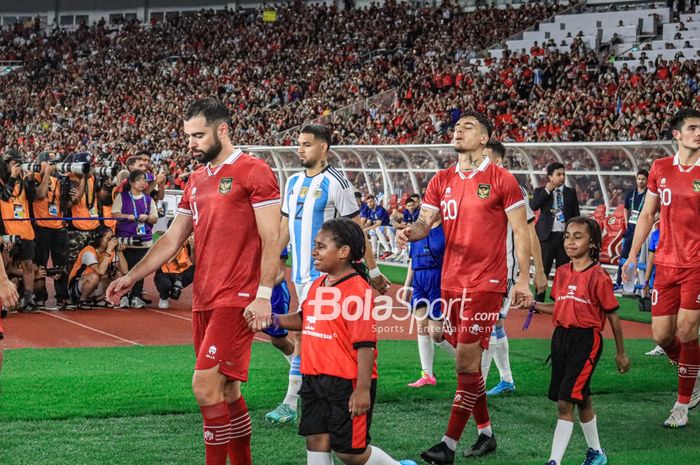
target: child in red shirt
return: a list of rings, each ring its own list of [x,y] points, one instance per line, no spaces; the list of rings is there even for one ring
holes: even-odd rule
[[[616,362],[620,374],[629,371],[630,362],[624,350],[623,336],[619,318],[615,312],[619,305],[613,293],[612,280],[598,262],[602,239],[599,225],[592,218],[576,217],[568,221],[564,237],[564,247],[572,262],[556,269],[552,292],[553,304],[535,303],[534,310],[552,314],[555,328],[551,344],[552,376],[547,397],[558,403],[559,417],[555,431],[550,459],[546,465],[560,465],[573,430],[574,410],[578,407],[580,421],[588,447],[585,464],[603,465],[608,462],[599,441],[596,416],[591,401],[590,380],[602,352],[602,333],[606,319],[610,322],[617,349]]]
[[[343,463],[350,465],[416,465],[412,460],[396,461],[382,450],[370,444],[370,428],[376,393],[376,344],[377,338],[376,325],[373,315],[373,298],[367,269],[362,262],[365,250],[365,236],[360,226],[350,219],[340,218],[325,222],[316,237],[312,254],[316,269],[326,274],[318,278],[312,285],[299,313],[284,315],[273,315],[273,327],[302,332],[302,385],[299,392],[302,402],[299,434],[306,437],[307,465],[333,465],[332,450]]]

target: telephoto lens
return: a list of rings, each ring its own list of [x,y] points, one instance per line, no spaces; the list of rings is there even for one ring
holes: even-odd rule
[[[117,238],[119,245],[126,246],[138,246],[142,245],[142,241],[140,238],[136,237],[121,237]]]
[[[181,280],[179,279],[175,279],[169,295],[173,300],[178,300],[180,297],[182,290],[183,286]]]
[[[84,175],[89,173],[91,168],[90,163],[86,162],[80,162],[78,163],[60,163],[56,164],[56,170],[60,173],[65,174],[72,173],[78,175]]]
[[[2,242],[9,245],[10,244],[19,245],[21,241],[21,240],[20,236],[16,235],[2,235]]]
[[[32,172],[37,173],[41,172],[41,167],[40,163],[25,163],[21,165],[22,170],[25,172]]]
[[[63,274],[65,274],[65,272],[64,268],[58,267],[49,267],[51,268],[46,268],[45,273],[47,277],[52,277],[59,276]]]

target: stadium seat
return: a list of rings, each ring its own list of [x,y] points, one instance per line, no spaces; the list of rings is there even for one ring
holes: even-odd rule
[[[622,241],[626,228],[626,221],[624,211],[624,205],[618,205],[613,214],[608,216],[605,222],[602,243],[602,248],[599,262],[614,265],[618,264],[622,245]]]
[[[600,205],[596,207],[592,217],[599,225],[601,229],[601,232],[605,231],[606,215],[606,205]]]

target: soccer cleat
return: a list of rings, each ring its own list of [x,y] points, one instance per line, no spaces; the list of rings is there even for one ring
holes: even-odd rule
[[[417,381],[408,384],[409,387],[418,388],[428,385],[436,385],[436,378],[424,371],[421,371],[421,377]]]
[[[544,465],[559,465],[555,462],[557,461],[551,460]]]
[[[679,406],[674,406],[668,418],[664,421],[663,426],[667,428],[681,428],[686,426],[688,422],[688,413],[687,409],[683,409],[678,407]]]
[[[166,299],[159,299],[159,302],[158,307],[161,309],[168,309],[169,307],[169,301]]]
[[[589,447],[586,456],[586,458],[582,464],[583,465],[606,465],[608,461],[604,451],[595,450]]]
[[[655,348],[645,353],[644,355],[649,356],[662,356],[666,354],[664,349],[660,346],[657,345]]]
[[[486,396],[492,396],[499,395],[515,391],[516,389],[515,384],[501,380],[499,383],[490,390],[486,392]]]
[[[283,424],[284,423],[295,422],[297,418],[297,412],[291,407],[285,403],[281,403],[277,408],[272,411],[267,413],[265,417],[267,421]]]
[[[398,464],[403,465],[417,465],[417,463],[415,461],[411,460],[402,460],[398,462],[400,463]]]
[[[481,433],[478,437],[476,442],[472,445],[470,449],[464,452],[464,457],[477,457],[482,456],[495,451],[497,444],[495,436],[489,436],[485,434]]]
[[[145,308],[146,304],[141,298],[137,297],[133,297],[131,300],[131,307],[135,309],[140,309]]]
[[[455,452],[450,449],[444,441],[441,442],[433,446],[427,450],[421,453],[421,458],[426,462],[433,465],[449,465],[454,463]]]

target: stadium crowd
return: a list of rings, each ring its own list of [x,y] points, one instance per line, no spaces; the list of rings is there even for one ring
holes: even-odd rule
[[[279,8],[276,23],[262,22],[262,12],[202,12],[195,16],[178,16],[146,27],[132,22],[112,30],[104,21],[89,27],[85,25],[72,32],[21,26],[5,30],[0,39],[0,58],[21,61],[23,67],[0,78],[0,122],[4,128],[0,143],[33,155],[49,148],[59,152],[79,151],[82,144],[92,153],[106,152],[120,159],[141,150],[167,155],[180,150],[180,127],[172,115],[179,114],[185,97],[217,94],[234,109],[233,136],[238,144],[273,142],[274,134],[382,92],[403,86],[438,63],[456,63],[471,57],[484,48],[555,13],[563,7],[552,3],[530,3],[518,9],[485,9],[466,15],[451,6],[414,8],[406,3],[388,3],[339,12],[334,7],[297,5]],[[353,142],[355,136],[338,134],[342,141]]]

